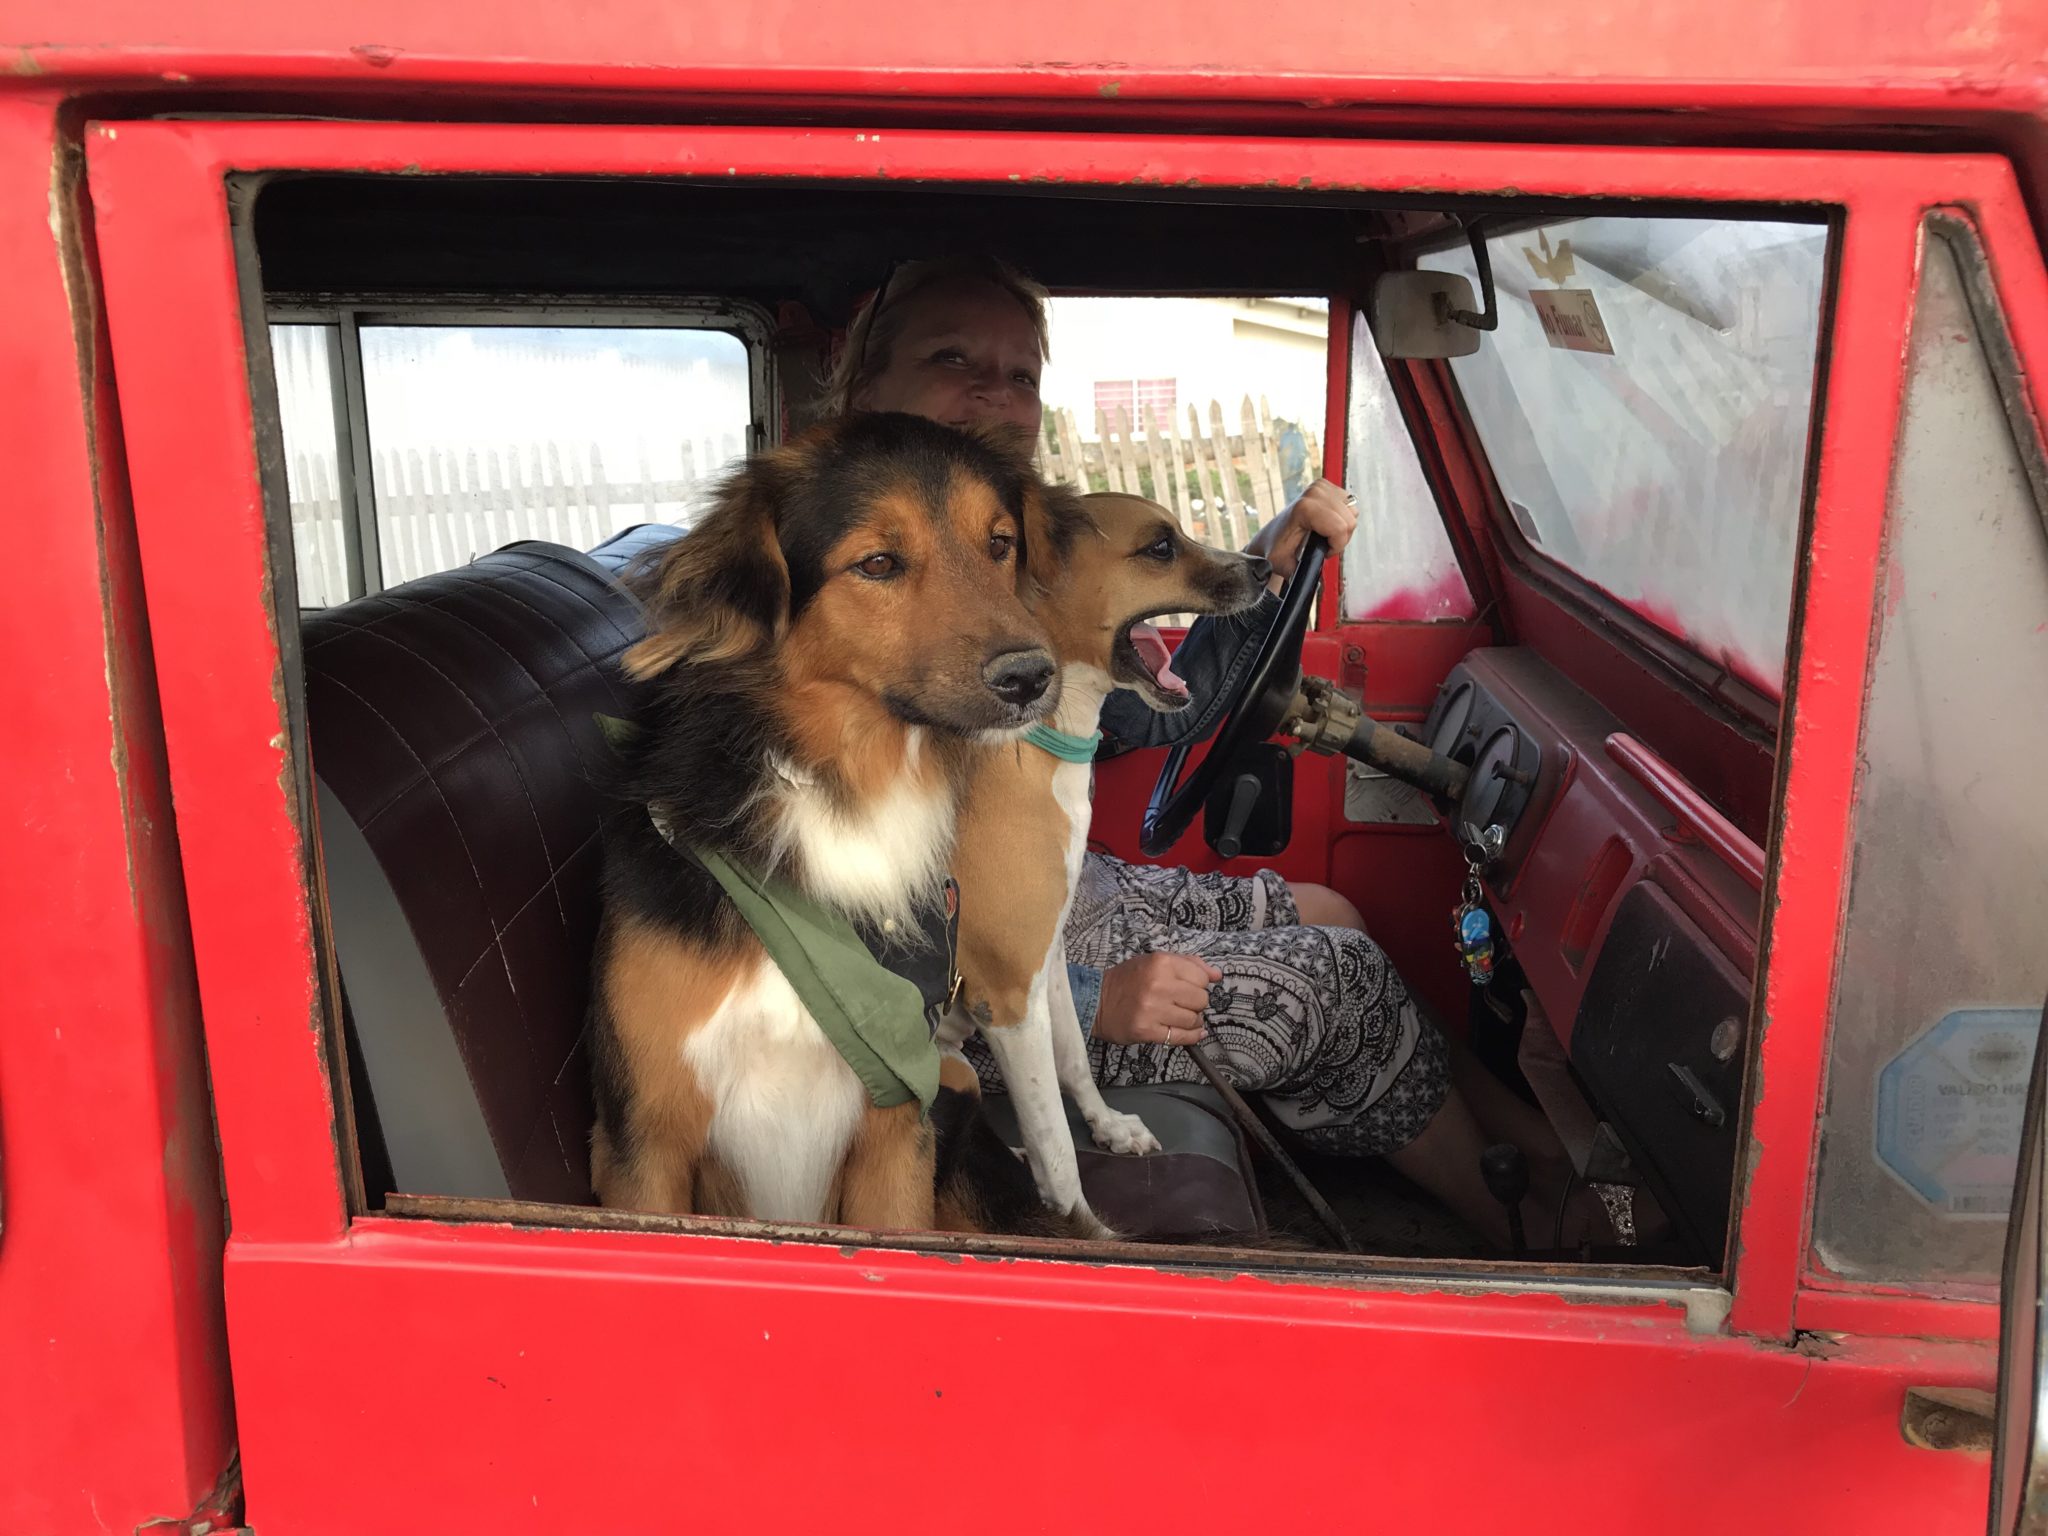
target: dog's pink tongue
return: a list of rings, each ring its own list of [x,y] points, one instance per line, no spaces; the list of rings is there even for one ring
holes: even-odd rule
[[[1171,668],[1171,652],[1159,630],[1149,622],[1139,621],[1130,627],[1129,636],[1142,662],[1162,688],[1174,693],[1186,693],[1187,685]]]

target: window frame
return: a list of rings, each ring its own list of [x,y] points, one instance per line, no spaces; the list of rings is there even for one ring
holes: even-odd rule
[[[342,1417],[380,1453],[393,1436],[426,1436],[443,1451],[407,1466],[430,1514],[482,1453],[439,1433],[458,1381],[478,1382],[535,1315],[548,1317],[548,1348],[523,1379],[589,1395],[642,1372],[713,1329],[728,1366],[761,1323],[858,1329],[867,1381],[909,1392],[935,1354],[965,1369],[973,1341],[994,1338],[1063,1367],[1003,1374],[1013,1424],[1066,1423],[1071,1361],[1099,1348],[1163,1360],[1190,1316],[1207,1318],[1212,1349],[1279,1345],[1290,1329],[1315,1328],[1316,1349],[1274,1351],[1277,1391],[1358,1375],[1360,1388],[1399,1369],[1467,1395],[1478,1378],[1558,1380],[1610,1412],[1666,1401],[1682,1380],[1715,1382],[1735,1457],[1776,1444],[1768,1423],[1815,1363],[1755,1343],[1792,1338],[1801,1278],[1825,1007],[1831,981],[1861,684],[1913,274],[1913,235],[1931,187],[2026,226],[2010,167],[1992,156],[1439,142],[904,130],[880,137],[812,128],[177,121],[91,125],[87,157],[151,623],[234,1242],[226,1259],[244,1441],[252,1467],[297,1459]],[[297,616],[277,612],[265,501],[283,488],[251,394],[264,349],[247,338],[265,323],[250,250],[237,247],[224,184],[243,172],[757,176],[1008,183],[1021,168],[1074,186],[1199,178],[1204,186],[1273,184],[1457,203],[1513,186],[1548,201],[1647,198],[1840,205],[1849,210],[1825,355],[1832,357],[1808,537],[1831,550],[1826,580],[1799,582],[1787,704],[1797,726],[1780,764],[1773,842],[1759,999],[1769,1026],[1752,1030],[1730,1275],[1710,1283],[1436,1264],[1322,1279],[1276,1272],[1218,1289],[1197,1263],[1101,1266],[1091,1254],[1046,1254],[1034,1265],[960,1264],[869,1234],[834,1233],[838,1244],[773,1242],[773,1230],[697,1232],[672,1217],[635,1232],[351,1215],[338,1146],[317,873],[292,697]],[[1340,1456],[1413,1423],[1422,1399],[1360,1389],[1341,1415],[1277,1415],[1243,1425],[1242,1456]],[[635,1485],[592,1482],[530,1411],[489,1453],[535,1452],[528,1474],[596,1518]],[[771,1395],[791,1432],[829,1432],[787,1364],[748,1344],[750,1391]],[[370,1352],[350,1344],[347,1325],[379,1310],[435,1323]],[[575,1348],[635,1328],[648,1357],[594,1359]],[[732,1455],[749,1419],[701,1425],[700,1455]],[[1542,1466],[1503,1442],[1502,1486]],[[2031,356],[2048,357],[2048,300],[2037,295]]]
[[[297,294],[286,292],[266,297],[265,325],[336,326],[340,369],[334,381],[336,445],[340,500],[351,510],[345,525],[350,600],[384,588],[360,331],[365,327],[439,326],[464,327],[713,330],[734,336],[746,349],[750,411],[744,434],[748,453],[771,446],[779,439],[779,413],[772,409],[780,386],[773,350],[774,320],[764,307],[750,301],[718,297],[537,295],[528,300],[441,294]]]
[[[1938,201],[1923,209],[1917,234],[1913,324],[1927,253],[1940,242],[1956,263],[1962,296],[1975,325],[1977,341],[2037,515],[2048,532],[2048,397],[2030,396],[2020,337],[2027,306],[2025,264],[2012,260],[2014,233],[1994,211]],[[1799,1310],[1804,1319],[1876,1320],[1899,1316],[1914,1320],[1905,1326],[1979,1338],[1987,1310],[1996,1325],[1997,1285],[1942,1277],[1879,1279],[1852,1276],[1830,1268],[1821,1253],[1818,1234],[1822,1197],[1818,1138]],[[1838,954],[1825,1024],[1825,1070],[1820,1086],[1822,1115],[1834,1080],[1836,1032],[1857,1022],[1843,1017],[1840,994],[1843,968]],[[1865,666],[1875,666],[1885,626],[1882,610],[1872,610]],[[1889,578],[1892,507],[1887,503],[1884,554],[1878,579]],[[1845,882],[1838,948],[1847,946],[1850,890]],[[1860,762],[1868,711],[1858,721],[1856,742]],[[1901,410],[1911,373],[1902,370]],[[1911,330],[1901,344],[1911,362]]]

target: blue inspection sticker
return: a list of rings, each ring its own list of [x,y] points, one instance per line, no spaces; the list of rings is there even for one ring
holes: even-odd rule
[[[2003,1219],[2008,1215],[2018,1159],[2028,1081],[2041,1017],[2036,1010],[1977,1009],[1952,1011],[1903,1049],[1879,1072],[1874,1150],[1879,1163],[1932,1208],[1957,1218]]]

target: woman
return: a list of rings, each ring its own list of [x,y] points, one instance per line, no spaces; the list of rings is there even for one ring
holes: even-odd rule
[[[1534,1178],[1523,1221],[1532,1232],[1551,1214],[1566,1173],[1562,1152],[1542,1118],[1474,1064],[1455,1066],[1444,1035],[1423,1016],[1350,902],[1325,886],[1291,883],[1268,870],[1250,878],[1139,865],[1089,854],[1064,939],[1096,1078],[1105,1086],[1200,1079],[1179,1046],[1213,1038],[1238,1086],[1259,1093],[1273,1114],[1315,1149],[1380,1157],[1437,1197],[1497,1247],[1507,1247],[1507,1217],[1480,1178],[1480,1152],[1490,1141],[1515,1140],[1530,1156]],[[853,323],[826,396],[827,410],[905,411],[959,427],[1009,427],[1034,448],[1043,418],[1038,386],[1049,342],[1044,290],[998,260],[973,258],[901,264]],[[1321,478],[1247,546],[1274,566],[1272,590],[1246,614],[1197,622],[1173,659],[1196,702],[1181,714],[1158,715],[1129,693],[1114,694],[1103,709],[1104,755],[1208,735],[1236,678],[1252,661],[1309,533],[1323,534],[1337,557],[1357,524],[1354,498]],[[993,1058],[975,1041],[969,1053],[987,1085],[1001,1087]]]

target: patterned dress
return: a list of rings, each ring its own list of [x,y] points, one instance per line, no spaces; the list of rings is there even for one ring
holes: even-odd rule
[[[1448,1096],[1449,1064],[1445,1038],[1421,1013],[1378,944],[1352,928],[1302,926],[1285,880],[1270,870],[1249,878],[1135,864],[1089,854],[1065,931],[1068,961],[1104,970],[1139,954],[1166,951],[1198,955],[1223,974],[1212,986],[1207,1014],[1208,1048],[1240,1090],[1258,1093],[1275,1117],[1316,1151],[1380,1157],[1408,1145],[1432,1120]],[[1092,1038],[1089,1048],[1094,1077],[1103,1087],[1202,1080],[1183,1048],[1155,1043],[1117,1045]],[[979,1037],[968,1043],[967,1054],[990,1092],[1002,1091],[1000,1072]]]

